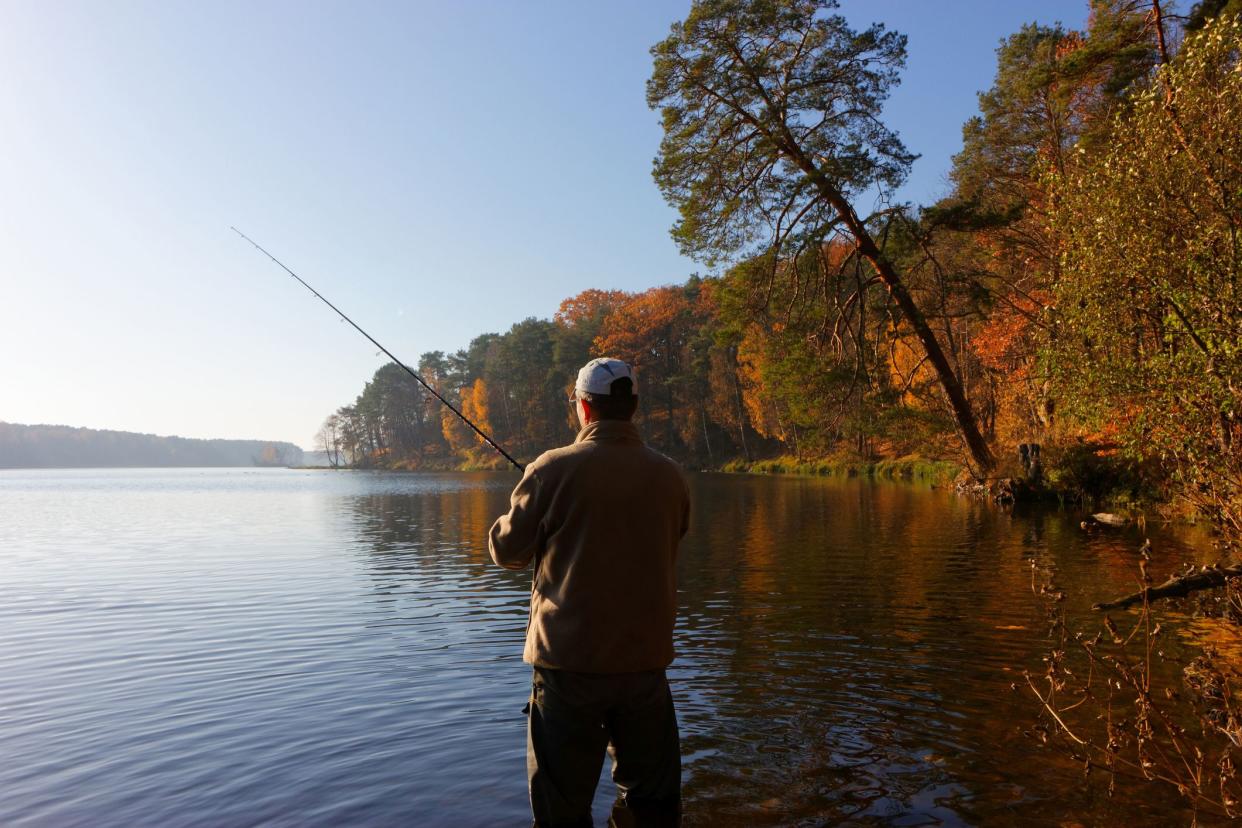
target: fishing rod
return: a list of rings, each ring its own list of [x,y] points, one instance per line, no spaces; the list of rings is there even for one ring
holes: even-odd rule
[[[278,265],[377,347],[395,363],[404,370],[475,432],[481,438],[520,471],[524,472],[524,468],[498,444],[437,391],[418,374],[406,365],[338,308],[293,271],[256,242],[251,239],[234,226],[231,229]]]

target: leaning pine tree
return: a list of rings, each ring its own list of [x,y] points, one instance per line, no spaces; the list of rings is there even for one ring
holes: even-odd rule
[[[905,37],[876,25],[856,33],[840,15],[824,14],[838,6],[837,0],[696,0],[686,21],[674,25],[669,36],[653,48],[654,68],[647,90],[648,104],[662,111],[664,135],[654,169],[655,178],[667,200],[681,212],[673,233],[683,252],[708,262],[762,253],[775,263],[821,245],[835,235],[845,234],[886,287],[902,316],[914,331],[934,369],[978,475],[993,469],[994,458],[981,432],[963,386],[911,292],[850,200],[874,187],[892,189],[903,181],[915,157],[879,119],[881,106],[905,61]]]

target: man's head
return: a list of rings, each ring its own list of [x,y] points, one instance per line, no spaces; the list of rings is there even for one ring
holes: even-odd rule
[[[590,361],[579,372],[575,383],[574,396],[580,425],[584,427],[589,423],[599,420],[630,420],[637,409],[637,388],[633,370],[627,363],[615,359],[601,358]]]

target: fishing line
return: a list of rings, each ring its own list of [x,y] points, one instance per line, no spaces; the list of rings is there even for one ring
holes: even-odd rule
[[[234,226],[231,229],[278,265],[377,347],[395,363],[404,370],[475,432],[481,438],[521,472],[525,469],[498,444],[437,391],[418,374],[405,364],[337,307],[293,271],[256,242],[251,239]]]

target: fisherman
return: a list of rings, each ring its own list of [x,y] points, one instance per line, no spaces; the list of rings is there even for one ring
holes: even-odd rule
[[[612,818],[617,825],[677,825],[680,818],[680,747],[675,711],[664,668],[674,659],[672,637],[676,608],[675,560],[678,544],[688,527],[689,497],[684,477],[676,463],[646,446],[632,420],[639,400],[631,366],[617,359],[594,359],[579,371],[571,398],[581,429],[572,445],[545,452],[527,467],[511,498],[511,509],[490,528],[489,549],[495,563],[509,569],[521,569],[534,562],[532,597],[523,659],[534,667],[527,733],[527,773],[535,826],[591,826],[590,809],[606,750],[613,758],[612,777],[619,791]]]

